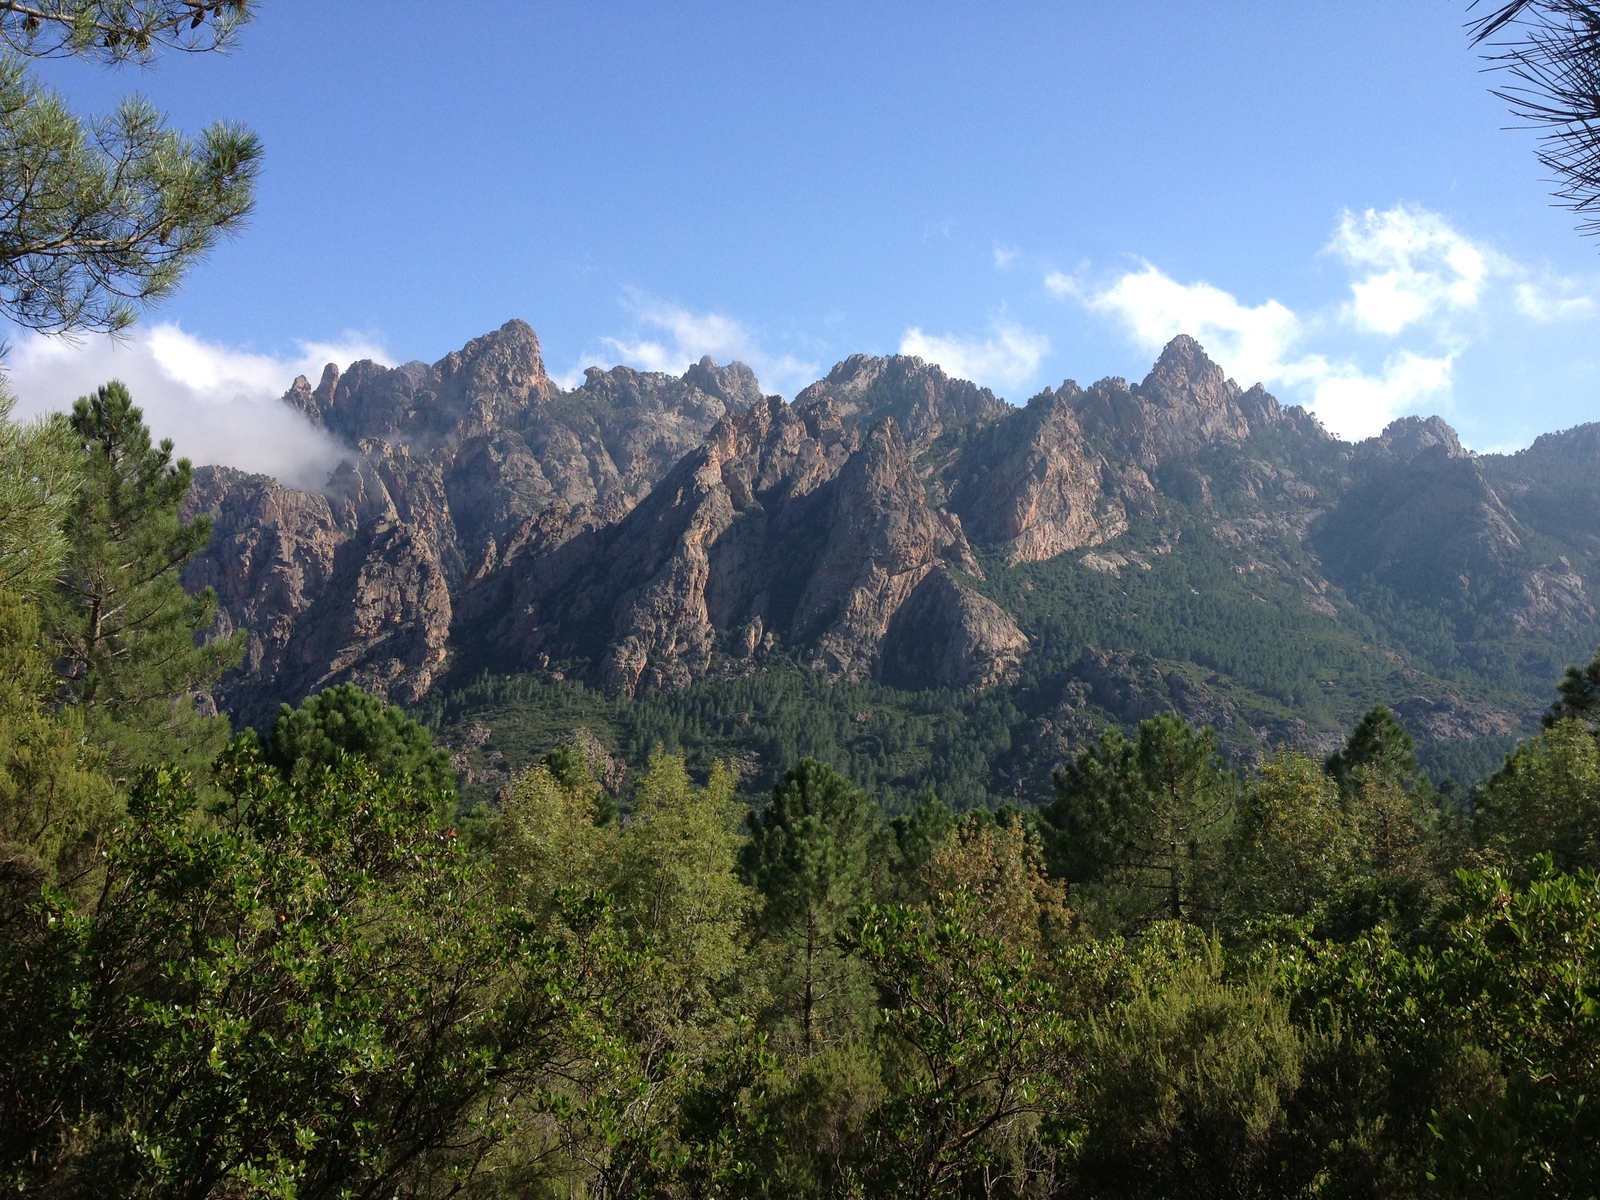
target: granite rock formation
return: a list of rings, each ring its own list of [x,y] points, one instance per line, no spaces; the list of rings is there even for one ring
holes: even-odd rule
[[[534,331],[514,320],[431,365],[415,362],[391,369],[363,360],[342,371],[330,363],[316,386],[296,378],[284,401],[346,441],[352,451],[319,494],[293,491],[270,479],[202,467],[188,507],[213,514],[217,531],[211,547],[186,568],[186,584],[218,587],[223,626],[250,628],[253,644],[243,671],[225,681],[218,698],[242,720],[260,724],[282,703],[336,682],[351,681],[406,704],[426,693],[451,661],[454,606],[461,589],[523,553],[544,548],[580,530],[609,524],[625,513],[723,417],[760,399],[755,377],[742,363],[722,368],[707,357],[678,377],[622,369],[589,372],[582,386],[565,393],[548,378]]]
[[[185,578],[219,590],[222,626],[252,631],[249,659],[218,696],[242,721],[261,723],[283,702],[346,679],[404,703],[483,670],[578,678],[619,697],[750,672],[776,660],[804,663],[835,678],[909,689],[1031,688],[1028,744],[1044,755],[1110,718],[1125,724],[1170,709],[1251,745],[1279,738],[1318,749],[1332,730],[1294,714],[1294,696],[1253,697],[1211,664],[1153,655],[1132,631],[1119,644],[1052,646],[1049,670],[1030,666],[1045,650],[1030,570],[1080,571],[1122,597],[1175,562],[1224,561],[1236,604],[1290,606],[1320,629],[1371,640],[1361,670],[1390,675],[1402,716],[1432,739],[1503,737],[1520,725],[1460,679],[1552,672],[1600,633],[1591,591],[1600,573],[1600,424],[1545,437],[1517,456],[1471,455],[1443,420],[1404,418],[1360,445],[1332,438],[1308,412],[1231,381],[1191,337],[1174,338],[1142,381],[1065,382],[1016,407],[917,358],[851,356],[789,403],[763,393],[748,367],[703,359],[679,376],[593,367],[571,391],[549,379],[534,332],[516,320],[432,364],[328,366],[316,384],[297,378],[284,400],[346,443],[350,454],[317,494],[216,467],[198,471],[189,511],[213,514],[216,537]],[[1224,611],[1189,585],[1198,622]]]
[[[542,662],[593,663],[595,680],[613,695],[680,685],[731,662],[748,661],[780,642],[832,675],[853,679],[878,676],[890,625],[931,573],[938,572],[957,597],[938,606],[948,617],[939,682],[953,687],[1001,679],[1026,641],[1007,615],[950,577],[940,551],[950,549],[957,564],[971,556],[957,524],[928,507],[896,421],[887,417],[864,434],[846,428],[834,404],[824,399],[793,407],[774,397],[721,421],[700,449],[686,458],[628,515],[610,527],[585,531],[547,555],[527,557],[501,579],[483,581],[462,610],[500,652],[528,667]]]

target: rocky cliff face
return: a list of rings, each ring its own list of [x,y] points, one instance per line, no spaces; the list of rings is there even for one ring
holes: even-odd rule
[[[432,364],[327,366],[316,388],[299,377],[284,401],[347,441],[352,451],[320,494],[297,492],[266,478],[202,468],[188,507],[212,514],[218,531],[211,547],[186,569],[187,584],[217,586],[224,624],[253,631],[245,670],[224,683],[220,699],[245,721],[260,723],[281,703],[337,682],[351,681],[406,704],[430,688],[453,658],[450,635],[457,598],[470,583],[493,574],[509,558],[547,548],[582,530],[607,525],[624,514],[724,416],[756,402],[760,391],[749,368],[703,360],[679,378],[629,370],[591,371],[579,389],[565,393],[548,378],[533,330],[516,320]]]
[[[591,663],[594,680],[614,695],[680,685],[718,669],[737,669],[781,644],[830,674],[852,679],[880,674],[891,623],[932,572],[946,582],[927,607],[930,619],[942,618],[938,665],[930,678],[955,687],[1003,678],[1026,642],[1009,618],[951,578],[941,551],[954,547],[954,559],[971,558],[956,524],[928,508],[896,421],[888,417],[861,437],[826,399],[792,407],[773,397],[719,423],[702,448],[682,461],[629,516],[607,528],[585,531],[549,555],[528,557],[500,579],[485,581],[469,601],[467,626],[490,630],[488,641],[524,665]]]
[[[1166,461],[1189,457],[1218,444],[1239,445],[1247,439],[1252,431],[1252,416],[1259,425],[1279,419],[1278,404],[1257,386],[1246,393],[1209,359],[1195,339],[1182,334],[1169,343],[1143,382],[1130,389],[1121,379],[1105,379],[1074,399],[1074,407],[1089,439],[1128,458],[1147,471],[1158,470]]]
[[[956,462],[950,502],[974,540],[1002,547],[1009,562],[1035,562],[1114,538],[1128,529],[1129,513],[1153,512],[1151,481],[1141,468],[1128,464],[1115,465],[1086,440],[1073,405],[1083,395],[1069,382],[1058,392],[1046,390],[1010,419],[993,423],[975,435]]]
[[[284,400],[347,442],[350,456],[316,495],[216,467],[199,471],[189,510],[213,514],[217,536],[186,579],[219,590],[223,624],[252,630],[250,659],[220,695],[242,720],[260,723],[282,702],[346,679],[402,702],[483,669],[581,678],[620,697],[748,672],[778,656],[834,676],[907,688],[990,688],[1034,674],[1030,743],[1048,747],[1084,733],[1098,712],[1126,722],[1168,708],[1247,740],[1287,739],[1317,749],[1328,736],[1270,700],[1255,701],[1211,665],[1152,657],[1138,644],[1052,646],[1048,680],[1030,665],[1048,639],[1030,619],[1031,569],[1061,562],[1115,584],[1116,597],[1193,552],[1224,559],[1242,604],[1294,605],[1327,630],[1367,628],[1408,604],[1460,640],[1460,661],[1554,662],[1600,630],[1590,593],[1600,562],[1600,425],[1542,439],[1519,456],[1471,456],[1442,420],[1406,418],[1360,446],[1335,441],[1305,412],[1229,380],[1191,337],[1174,338],[1142,382],[1062,383],[1017,408],[916,358],[851,356],[789,403],[763,394],[749,368],[703,360],[678,377],[613,368],[566,392],[547,377],[533,330],[514,321],[432,364],[328,366],[316,385],[297,379]],[[1439,738],[1502,735],[1513,726],[1506,714],[1433,677],[1399,637],[1360,652],[1395,675],[1413,721]],[[1239,617],[1190,585],[1199,623]]]

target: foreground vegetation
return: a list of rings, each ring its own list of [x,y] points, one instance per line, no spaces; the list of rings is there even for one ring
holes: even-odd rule
[[[1588,1196],[1600,1178],[1600,662],[1568,673],[1545,728],[1469,798],[1435,791],[1398,722],[1375,707],[1326,763],[1284,749],[1239,771],[1222,759],[1214,735],[1166,715],[1098,738],[1057,775],[1050,804],[1027,809],[874,796],[831,765],[800,756],[754,807],[740,802],[735,767],[661,752],[622,786],[598,741],[557,746],[481,804],[457,796],[456,773],[419,723],[352,688],[334,688],[282,712],[270,731],[234,733],[195,700],[243,651],[239,641],[207,641],[213,600],[183,594],[176,570],[208,532],[177,520],[188,467],[154,445],[124,389],[110,385],[52,424],[0,424],[0,543],[0,1176],[14,1192],[47,1196],[1329,1196]],[[932,728],[981,742],[986,726],[956,706],[923,714]]]

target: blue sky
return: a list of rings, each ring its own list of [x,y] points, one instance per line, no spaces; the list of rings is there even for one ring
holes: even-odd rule
[[[158,428],[196,458],[312,475],[330,450],[263,401],[327,358],[435,359],[514,315],[532,323],[557,377],[620,361],[675,371],[702,353],[751,361],[769,389],[789,394],[851,352],[920,352],[1018,402],[1063,378],[1142,377],[1160,343],[1180,328],[1196,334],[1244,385],[1262,379],[1283,401],[1310,403],[1338,433],[1363,437],[1402,412],[1442,412],[1478,450],[1522,446],[1539,433],[1600,417],[1600,247],[1550,204],[1527,130],[1511,130],[1465,37],[1462,2],[1210,3],[471,3],[267,0],[230,57],[169,58],[147,71],[49,63],[46,76],[81,108],[102,109],[137,88],[189,130],[224,116],[261,133],[269,155],[251,228],[218,251],[124,346],[14,338],[10,368],[26,409],[58,405],[109,372],[129,378]]]

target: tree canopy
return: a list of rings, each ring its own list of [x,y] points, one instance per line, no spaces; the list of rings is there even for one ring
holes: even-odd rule
[[[1580,216],[1580,228],[1587,233],[1600,233],[1600,7],[1587,0],[1510,0],[1490,7],[1471,23],[1471,34],[1490,64],[1510,80],[1493,93],[1508,104],[1514,116],[1542,132],[1538,159],[1555,176],[1557,200]]]
[[[282,705],[266,746],[266,759],[288,774],[333,767],[346,755],[364,759],[387,778],[405,778],[428,793],[454,795],[454,775],[445,752],[433,748],[428,732],[396,706],[389,705],[352,684],[340,684],[309,697],[299,706]]]
[[[246,635],[242,630],[228,638],[207,638],[217,610],[213,591],[188,596],[179,579],[181,565],[206,545],[211,533],[208,517],[182,522],[179,511],[193,481],[189,462],[173,458],[170,439],[155,445],[125,386],[114,382],[77,401],[69,423],[82,455],[80,481],[64,524],[66,554],[51,607],[53,636],[58,646],[62,694],[99,728],[117,771],[165,757],[205,762],[221,748],[227,721],[208,720],[195,711],[193,696],[241,661]]]
[[[97,62],[147,61],[160,50],[207,51],[226,46],[252,12],[249,0],[38,0],[0,5],[0,38],[13,52],[0,60],[0,313],[20,326],[48,332],[124,329],[135,320],[140,306],[173,293],[186,271],[226,235],[239,229],[251,210],[263,149],[255,135],[237,123],[217,122],[192,139],[168,128],[162,115],[138,95],[129,97],[111,114],[85,120],[31,74],[25,57],[74,56]]]

